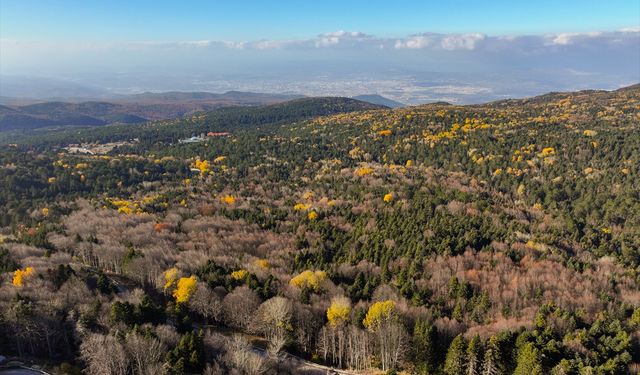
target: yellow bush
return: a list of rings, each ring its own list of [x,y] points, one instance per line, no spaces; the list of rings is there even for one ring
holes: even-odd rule
[[[388,320],[392,318],[395,311],[395,302],[391,300],[387,300],[385,301],[377,302],[372,305],[369,309],[363,321],[363,325],[371,330],[375,330],[379,326],[382,321]]]
[[[256,265],[260,267],[261,268],[266,269],[270,268],[270,264],[268,260],[264,259],[259,259],[255,261]]]
[[[241,270],[233,271],[231,274],[231,278],[235,280],[241,280],[245,279],[248,276],[249,272],[243,269],[239,269]]]
[[[593,130],[584,130],[583,135],[590,137],[592,137],[598,134],[597,133],[597,132]]]
[[[313,211],[310,211],[307,216],[308,216],[308,219],[314,221],[312,220],[316,220],[318,217],[319,216],[317,212]]]
[[[51,184],[55,183],[57,180],[57,178],[55,177],[49,177],[48,179],[48,183]]]
[[[320,285],[327,277],[325,271],[316,271],[306,270],[301,273],[290,280],[290,284],[299,288],[308,288],[316,291],[319,289]]]
[[[552,147],[545,147],[547,148],[543,148],[542,153],[541,151],[540,156],[544,157],[549,156],[557,154],[556,153],[555,149]]]
[[[388,136],[392,134],[392,130],[386,129],[387,130],[382,130],[378,132],[378,135],[383,136]]]
[[[231,195],[226,195],[221,198],[221,201],[229,205],[230,205],[234,204],[236,199]]]
[[[384,202],[389,202],[393,201],[394,197],[393,193],[389,193],[385,194],[383,198]]]
[[[166,290],[175,284],[176,281],[178,277],[178,269],[174,267],[167,270],[163,273],[165,279],[165,283],[164,288]]]
[[[351,310],[351,304],[348,298],[342,297],[336,297],[338,298],[333,298],[330,306],[327,311],[327,316],[329,324],[334,327],[342,324],[348,321]]]
[[[309,205],[303,203],[299,203],[294,206],[294,210],[299,211],[305,211],[309,209]]]
[[[26,267],[26,268],[22,270],[20,269],[16,270],[13,277],[12,284],[17,287],[19,287],[23,286],[24,280],[28,277],[32,275],[34,271],[32,267]]]
[[[183,303],[187,302],[194,292],[197,286],[197,278],[193,275],[187,278],[183,277],[178,280],[177,287],[173,294],[176,299],[176,303]]]
[[[370,174],[373,173],[374,170],[372,168],[368,167],[364,167],[360,168],[357,168],[355,172],[357,176],[362,177]]]
[[[202,177],[206,175],[209,171],[209,163],[207,160],[203,160],[197,159],[195,162],[195,168],[200,170],[200,174]]]
[[[220,156],[216,157],[213,161],[215,163],[219,163],[223,161],[228,157],[225,156]]]

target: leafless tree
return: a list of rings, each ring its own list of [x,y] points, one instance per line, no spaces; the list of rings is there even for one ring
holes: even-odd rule
[[[246,330],[253,318],[260,304],[260,300],[256,292],[245,286],[236,288],[223,299],[223,307],[224,319],[227,324],[233,327]]]
[[[86,361],[88,373],[99,375],[123,375],[127,374],[129,363],[124,347],[118,341],[115,337],[108,335],[96,334],[92,334],[83,340],[80,349],[81,357]]]
[[[131,332],[125,336],[125,348],[132,365],[133,372],[142,375],[152,375],[166,373],[163,369],[163,359],[166,352],[166,347],[158,340],[152,337],[148,338],[141,335],[135,332]]]
[[[293,331],[292,318],[292,306],[291,301],[283,297],[273,297],[262,304],[258,310],[256,317],[255,323],[259,331],[265,335],[269,341],[269,351],[273,354],[277,354],[286,345],[290,338]]]
[[[248,375],[257,375],[262,374],[268,371],[269,367],[267,359],[257,352],[253,350],[250,345],[245,339],[238,335],[235,335],[228,341],[226,359],[231,367],[239,369]]]
[[[189,307],[194,311],[201,315],[206,319],[217,321],[219,321],[222,315],[222,302],[216,293],[215,293],[204,283],[198,283],[196,290],[189,300]]]
[[[406,353],[408,337],[404,328],[400,323],[388,320],[384,320],[376,330],[378,351],[381,363],[382,370],[385,371],[396,368]]]

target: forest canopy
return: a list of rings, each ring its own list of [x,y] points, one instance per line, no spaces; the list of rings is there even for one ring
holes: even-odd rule
[[[0,147],[0,332],[0,354],[37,360],[56,373],[145,374],[295,373],[300,363],[334,369],[435,374],[636,374],[640,369],[640,87],[619,90],[548,94],[533,98],[467,106],[437,104],[390,109],[341,98],[304,99],[266,107],[230,108],[174,120],[83,129],[41,130],[34,134],[7,134]],[[101,144],[123,142],[106,153],[70,153],[69,144]],[[181,139],[210,132],[225,133],[196,143],[177,143]]]

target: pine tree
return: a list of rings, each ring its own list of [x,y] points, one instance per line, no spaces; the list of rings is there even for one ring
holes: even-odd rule
[[[500,375],[504,373],[503,369],[502,371],[500,349],[498,345],[498,340],[496,336],[493,336],[488,340],[486,349],[484,354],[484,358],[482,370],[482,375]]]
[[[437,332],[434,326],[425,321],[419,321],[415,324],[413,336],[413,357],[419,373],[424,374],[429,374],[433,373],[436,367]]]
[[[533,343],[527,343],[520,349],[517,360],[517,365],[513,375],[542,375],[542,366],[541,361],[540,354],[539,350],[535,347]]]
[[[460,334],[454,339],[449,347],[446,357],[445,361],[444,370],[447,375],[463,375],[465,372],[465,366],[466,360],[465,355],[466,343],[464,337]]]
[[[481,365],[481,355],[482,347],[481,341],[479,335],[475,335],[470,341],[466,351],[467,357],[467,364],[466,375],[480,375]]]

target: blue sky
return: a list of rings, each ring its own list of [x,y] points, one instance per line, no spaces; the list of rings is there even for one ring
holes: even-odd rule
[[[219,92],[229,90],[296,93],[308,95],[351,95],[377,93],[408,103],[419,103],[438,100],[466,103],[538,94],[551,91],[593,88],[613,89],[640,81],[640,0],[522,1],[439,0],[352,1],[342,0],[259,1],[39,0],[0,0],[0,96],[44,96],[37,88],[52,96],[76,96],[99,92],[120,93],[179,90]]]
[[[640,0],[539,0],[535,1],[505,0],[481,1],[476,0],[360,1],[335,0],[215,1],[110,0],[106,1],[66,0],[1,0],[0,5],[0,37],[5,39],[34,40],[152,41],[216,39],[236,41],[242,40],[307,38],[323,33],[339,30],[349,30],[384,36],[397,36],[426,32],[449,33],[482,32],[490,35],[507,34],[535,34],[557,32],[577,32],[601,30],[611,30],[638,25],[640,21]]]

